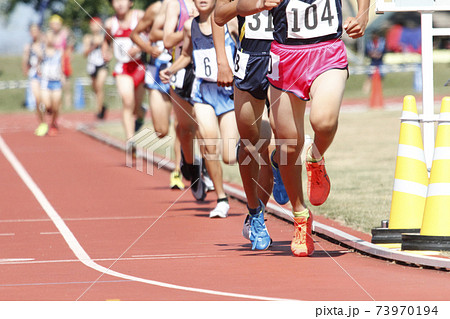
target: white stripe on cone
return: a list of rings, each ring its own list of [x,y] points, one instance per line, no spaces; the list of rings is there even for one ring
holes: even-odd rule
[[[398,156],[405,157],[415,159],[421,161],[425,163],[424,150],[415,146],[408,145],[404,144],[399,144],[397,157]]]
[[[425,198],[426,198],[427,194],[427,185],[420,184],[415,182],[398,179],[394,179],[394,185],[393,189],[394,191],[406,193],[419,196]]]

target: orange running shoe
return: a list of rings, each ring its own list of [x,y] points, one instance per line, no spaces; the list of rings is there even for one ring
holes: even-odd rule
[[[294,237],[291,243],[291,250],[295,256],[302,257],[311,256],[314,252],[314,242],[312,236],[312,229],[313,215],[309,210],[309,217],[294,217],[294,224],[295,228]]]
[[[306,161],[306,167],[308,180],[307,185],[307,191],[309,199],[312,205],[316,206],[320,206],[325,202],[329,195],[331,186],[330,181],[325,168],[325,163],[324,158],[318,162],[314,162]]]

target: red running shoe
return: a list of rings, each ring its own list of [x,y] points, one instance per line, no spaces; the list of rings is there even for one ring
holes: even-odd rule
[[[56,125],[51,125],[51,126],[48,131],[48,135],[50,136],[54,136],[58,135],[58,129]]]
[[[295,256],[302,257],[311,256],[314,252],[314,242],[312,236],[312,229],[313,215],[309,210],[309,217],[294,217],[294,224],[295,228],[294,237],[291,243],[291,250]]]
[[[330,181],[325,168],[325,162],[323,158],[318,162],[314,162],[306,161],[306,167],[308,180],[307,185],[307,191],[309,199],[312,205],[316,206],[320,206],[325,202],[329,195],[331,186]]]

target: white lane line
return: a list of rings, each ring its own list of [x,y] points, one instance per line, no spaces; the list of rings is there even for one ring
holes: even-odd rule
[[[0,233],[0,236],[13,236],[16,234],[14,233]]]
[[[67,221],[88,221],[109,220],[125,220],[146,219],[155,219],[159,217],[160,216],[123,216],[113,217],[107,216],[109,217],[96,217],[74,218],[65,218],[62,220]],[[50,219],[44,219],[40,218],[42,219],[14,219],[0,220],[0,223],[4,223],[25,222],[52,222],[52,220]]]
[[[155,257],[164,257],[181,256],[195,256],[206,255],[206,253],[189,253],[185,254],[167,254],[149,255],[132,255],[132,257],[137,258]]]
[[[41,235],[58,235],[61,233],[57,232],[40,232]]]
[[[10,284],[0,284],[0,287],[15,287],[37,286],[58,285],[62,285],[83,284],[89,284],[93,282],[91,281],[80,281],[78,282],[55,282],[35,283],[30,283]],[[98,283],[114,283],[125,282],[129,282],[129,280],[110,280],[108,281],[98,281]]]
[[[0,264],[23,263],[29,262],[35,260],[34,258],[2,258],[4,259],[0,259]]]
[[[130,261],[153,260],[178,259],[184,259],[207,258],[212,258],[225,257],[225,255],[202,255],[180,256],[172,256],[156,255],[152,256],[150,255],[147,257],[128,257],[122,258],[117,262],[124,261]],[[36,260],[32,258],[16,259],[8,258],[10,259],[0,259],[0,264],[40,264],[63,263],[77,263],[81,261],[78,259],[72,259],[50,260]],[[91,260],[96,262],[109,261],[117,261],[117,258],[96,258]]]
[[[117,272],[102,266],[93,261],[80,244],[67,226],[40,189],[25,169],[6,144],[0,135],[0,148],[5,157],[10,163],[16,172],[35,197],[49,217],[53,222],[74,254],[82,263],[91,268],[104,274],[157,286],[173,289],[213,295],[246,299],[265,300],[286,300],[286,299],[266,297],[264,296],[250,295],[197,288],[172,284],[143,278]]]

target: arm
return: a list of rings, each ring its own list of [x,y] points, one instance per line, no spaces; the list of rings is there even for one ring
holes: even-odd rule
[[[164,0],[155,18],[155,20],[152,26],[149,36],[151,42],[156,42],[160,40],[163,40],[164,33],[165,13],[166,15],[167,3],[171,0]]]
[[[112,56],[111,45],[112,41],[111,32],[111,20],[110,18],[105,21],[105,29],[106,33],[102,45],[102,55],[105,62],[108,62],[112,60]]]
[[[173,63],[170,67],[165,69],[160,72],[160,77],[163,83],[168,83],[171,76],[180,70],[188,66],[192,61],[192,54],[193,48],[191,38],[191,28],[192,18],[187,20],[184,27],[184,39],[183,43],[184,43],[182,51],[180,56]]]
[[[150,42],[145,41],[141,38],[140,33],[144,32],[148,29],[152,27],[155,18],[155,14],[156,14],[154,5],[150,5],[147,9],[142,19],[140,19],[134,30],[131,31],[130,38],[139,48],[155,57],[157,57],[161,52],[157,48],[152,46]],[[158,2],[154,4],[159,4]]]
[[[91,51],[92,53],[93,48],[92,41],[92,37],[90,34],[86,34],[83,38],[83,56],[86,57],[88,56]]]
[[[343,25],[344,30],[345,30],[349,37],[355,39],[363,36],[369,19],[369,12],[370,0],[357,0],[358,6],[358,12],[356,17],[350,17],[346,19]]]
[[[66,28],[67,31],[66,32],[67,36],[66,41],[66,49],[65,47],[66,54],[67,54],[71,55],[74,50],[76,42],[75,36],[73,32],[70,29]]]
[[[135,56],[142,51],[140,47],[136,45],[130,48],[127,53],[130,57],[134,57]],[[138,21],[142,20],[142,19],[144,16],[144,11],[142,10],[133,10],[136,12]],[[145,31],[145,30],[146,29],[142,30]]]
[[[214,19],[215,23],[219,26],[223,26],[225,24],[233,18],[237,16],[236,6],[237,6],[238,1],[228,0],[217,0],[215,9],[214,14]]]
[[[250,15],[266,10],[270,10],[280,4],[282,0],[239,0],[236,7],[237,14],[241,16],[246,16]]]
[[[225,49],[225,34],[223,26],[219,26],[215,23],[213,18],[211,17],[212,32],[215,50],[216,52],[218,69],[217,80],[217,85],[224,87],[231,86],[233,82],[233,73],[229,65]]]
[[[27,74],[29,70],[29,63],[28,65],[29,60],[30,50],[31,47],[28,43],[26,46],[25,44],[22,60],[22,70],[24,75],[28,75]]]
[[[165,48],[170,49],[175,46],[183,40],[183,31],[176,31],[180,9],[178,1],[170,1],[167,6],[165,17],[166,17],[164,27],[164,31],[163,39]]]
[[[157,16],[153,25],[151,29],[149,37],[151,42],[156,42],[160,40],[163,40],[164,32],[165,13]]]

